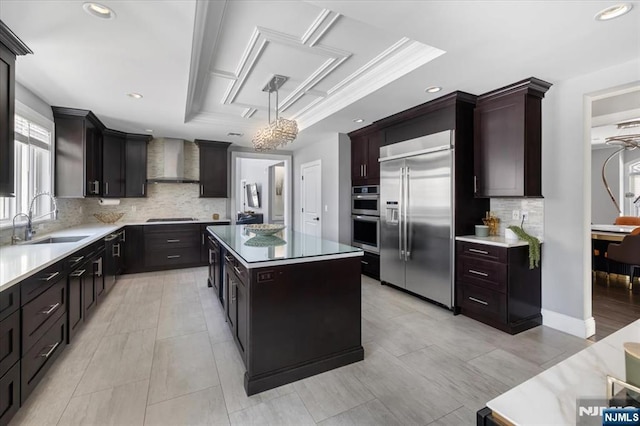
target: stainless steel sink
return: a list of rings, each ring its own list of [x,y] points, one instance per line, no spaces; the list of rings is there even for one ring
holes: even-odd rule
[[[32,245],[41,244],[46,244],[65,243],[76,242],[88,237],[88,236],[85,235],[81,236],[75,236],[55,237],[51,237],[31,242],[26,244],[34,244]]]

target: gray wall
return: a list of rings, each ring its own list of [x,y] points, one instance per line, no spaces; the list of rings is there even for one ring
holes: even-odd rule
[[[15,87],[15,96],[16,100],[25,105],[44,117],[53,122],[53,115],[51,107],[42,99],[25,87],[20,84],[21,83],[16,82]]]
[[[349,221],[349,216],[345,207],[341,202],[341,197],[344,198],[345,191],[350,191],[350,149],[348,156],[338,134],[335,134],[314,142],[294,152],[293,156],[294,184],[294,229],[301,231],[301,184],[301,165],[317,160],[321,160],[322,186],[322,238],[330,240],[344,242],[345,235],[349,234],[348,240],[350,240],[350,229],[345,228]],[[347,209],[350,204],[347,202]],[[348,172],[348,176],[344,175]]]
[[[605,149],[592,149],[591,164],[591,222],[595,224],[613,224],[618,213],[605,188],[601,175],[602,166],[607,157],[617,150],[617,148],[607,148]],[[618,155],[609,162],[606,169],[606,175],[610,188],[616,199],[620,204],[620,156]]]
[[[585,114],[590,114],[590,106],[584,95],[640,80],[640,60],[636,60],[564,81],[555,82],[543,101],[543,139],[542,143],[543,189],[545,200],[544,247],[542,253],[542,296],[543,314],[545,323],[578,335],[581,322],[584,334],[587,320],[591,319],[591,276],[590,235],[589,228],[591,220],[591,150],[588,125],[585,121]]]

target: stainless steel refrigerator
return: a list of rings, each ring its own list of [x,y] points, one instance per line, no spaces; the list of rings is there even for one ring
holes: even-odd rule
[[[454,263],[453,200],[453,131],[447,131],[385,146],[380,148],[381,217],[380,270],[381,281],[400,287],[450,308],[454,305],[453,267]]]

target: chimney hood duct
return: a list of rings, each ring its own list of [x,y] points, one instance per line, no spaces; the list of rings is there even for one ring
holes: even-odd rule
[[[150,183],[198,183],[199,181],[195,179],[185,177],[184,168],[185,161],[184,150],[184,141],[180,139],[176,139],[164,138],[163,141],[163,174],[159,177],[150,178],[146,181]]]

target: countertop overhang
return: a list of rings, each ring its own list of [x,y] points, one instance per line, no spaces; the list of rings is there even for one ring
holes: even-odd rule
[[[513,247],[527,246],[528,242],[521,240],[507,240],[504,236],[500,236],[480,237],[473,235],[467,235],[465,236],[458,236],[454,238],[458,241],[462,241],[483,244],[502,247],[508,248]]]
[[[234,253],[243,266],[249,269],[277,266],[363,256],[363,250],[358,248],[304,234],[294,231],[286,230],[276,235],[287,243],[277,246],[268,246],[260,247],[248,246],[244,243],[256,236],[246,230],[246,225],[225,225],[206,228],[208,232],[228,250]]]

